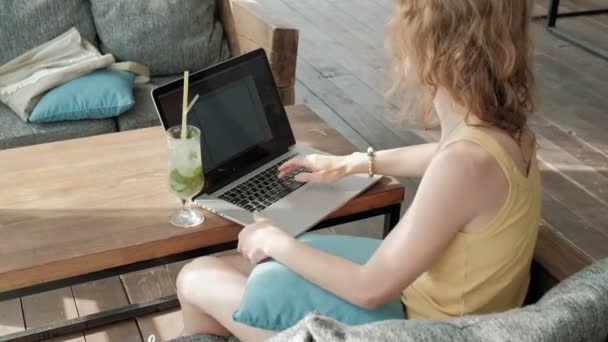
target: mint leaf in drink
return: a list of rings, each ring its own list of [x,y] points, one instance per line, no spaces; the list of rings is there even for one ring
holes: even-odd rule
[[[170,179],[171,183],[181,184],[183,185],[187,185],[189,182],[188,178],[187,178],[183,176],[179,173],[178,169],[173,169],[170,173]]]
[[[187,197],[195,196],[201,189],[203,184],[202,167],[198,165],[193,171],[192,176],[184,176],[177,170],[179,169],[174,169],[170,172],[169,181],[171,189],[176,192]]]

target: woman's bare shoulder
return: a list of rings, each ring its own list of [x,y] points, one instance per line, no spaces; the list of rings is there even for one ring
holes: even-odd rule
[[[482,146],[472,141],[466,140],[460,140],[451,143],[447,146],[439,150],[435,157],[438,167],[447,168],[456,167],[466,170],[465,176],[486,175],[498,167],[498,163],[494,156]]]

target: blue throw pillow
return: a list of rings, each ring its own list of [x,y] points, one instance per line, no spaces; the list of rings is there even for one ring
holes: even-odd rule
[[[135,75],[129,72],[113,70],[99,70],[72,80],[49,91],[43,95],[30,115],[28,121],[36,123],[43,123],[70,120],[93,119],[100,119],[118,116],[132,107],[135,103],[132,90]]]
[[[232,317],[236,321],[254,327],[271,330],[278,331],[287,329],[312,312],[317,312],[322,315],[331,317],[347,325],[358,325],[378,321],[392,319],[401,319],[405,317],[399,296],[394,298],[375,310],[366,310],[345,301],[311,283],[281,264],[275,261],[269,261],[256,266],[248,279],[244,296],[238,309]],[[336,256],[348,259],[359,264],[365,263],[381,243],[381,240],[367,238],[335,235],[325,235],[307,234],[298,239],[314,248]]]

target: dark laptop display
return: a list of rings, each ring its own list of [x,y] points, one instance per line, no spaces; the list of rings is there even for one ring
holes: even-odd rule
[[[189,94],[191,98],[198,94],[199,98],[188,114],[188,124],[198,127],[202,131],[201,144],[202,156],[206,179],[205,193],[211,193],[286,152],[295,142],[286,114],[278,93],[264,50],[255,51],[210,68],[195,73],[190,76]],[[157,105],[161,120],[165,129],[181,124],[181,111],[184,81],[180,79],[154,90],[152,94]]]
[[[188,123],[204,129],[204,133],[201,138],[204,154],[203,158],[206,168],[214,169],[233,158],[261,144],[272,140],[272,133],[261,101],[258,95],[254,80],[250,76],[242,80],[233,82],[221,88],[201,96],[193,107],[189,115]]]

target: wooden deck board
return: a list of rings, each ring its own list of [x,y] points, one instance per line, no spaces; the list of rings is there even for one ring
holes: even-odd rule
[[[604,114],[601,109],[608,107],[608,101],[604,94],[608,93],[608,84],[602,87],[604,82],[590,78],[579,78],[581,71],[573,70],[573,68],[543,53],[535,56],[537,64],[537,76],[541,91],[542,99],[539,115],[546,115],[549,119],[555,118],[564,123],[576,118],[568,117],[558,117],[560,109],[567,108],[576,109],[576,117],[588,124],[594,126],[597,131],[608,129],[608,122],[603,121]],[[608,151],[607,147],[608,139],[604,135],[598,134],[597,142],[604,151]],[[554,98],[555,94],[562,94],[560,98]]]
[[[581,164],[570,165],[570,169],[586,169],[589,167],[604,177],[608,177],[608,154],[603,153],[576,136],[564,131],[552,123],[539,124],[534,117],[532,120],[532,128],[546,139],[553,145],[565,152],[577,160]]]
[[[131,273],[121,276],[126,292],[131,303],[139,303],[170,295],[175,294],[176,290],[174,283],[170,274],[165,266],[161,266],[150,269]],[[167,341],[176,337],[181,333],[183,326],[180,310],[172,310],[153,314],[137,318],[137,323],[141,332],[141,336],[147,341],[150,335],[155,335],[157,341]]]
[[[122,284],[119,277],[113,277],[74,286],[72,287],[76,305],[80,316],[92,314],[128,305],[129,303]],[[85,336],[86,342],[111,342],[115,341],[128,342],[141,342],[142,340],[135,320],[128,320],[105,327],[101,327],[85,331]]]
[[[306,59],[300,59],[298,69],[301,73],[298,76],[298,80],[319,92],[323,94],[320,98],[328,105],[336,111],[350,114],[342,117],[356,132],[365,137],[368,142],[377,148],[394,148],[402,145],[402,139],[394,134],[378,121],[375,114],[367,111],[355,102],[349,95],[330,80],[326,78],[313,66]],[[346,75],[342,77],[349,77],[355,82],[354,76]]]
[[[324,120],[334,127],[337,131],[345,137],[359,150],[364,151],[369,145],[369,143],[347,123],[330,108],[323,100],[319,98],[313,93],[302,83],[302,82],[297,81],[295,86],[296,92],[296,102],[302,104],[306,105],[316,113]]]
[[[20,297],[15,299],[13,299],[0,302],[0,336],[19,332],[24,330],[25,327]]]
[[[22,299],[22,305],[26,328],[33,328],[38,327],[52,323],[74,318],[78,317],[78,311],[73,297],[72,289],[68,287],[24,297]],[[85,342],[83,333],[75,333],[73,334],[47,340],[50,342]]]
[[[590,34],[590,32],[606,32],[608,29],[608,14],[604,14],[602,15],[584,17],[562,18],[558,19],[557,26],[561,31],[586,42],[596,48],[608,51],[608,40],[606,37],[599,34]],[[607,3],[602,8],[608,8]],[[593,9],[588,7],[587,9]]]

